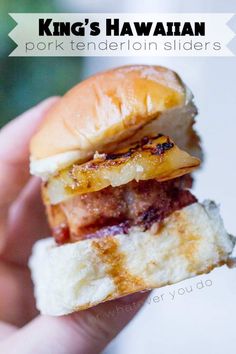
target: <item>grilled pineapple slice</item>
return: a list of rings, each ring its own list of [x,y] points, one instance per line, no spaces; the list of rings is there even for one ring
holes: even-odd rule
[[[168,136],[159,135],[151,138],[145,137],[139,142],[130,146],[129,148],[123,149],[112,154],[96,154],[92,160],[82,164],[75,164],[60,171],[57,175],[50,178],[46,183],[44,187],[43,193],[46,203],[56,204],[74,195],[92,192],[100,190],[110,185],[114,187],[125,184],[133,180],[137,181],[142,180],[155,179],[161,182],[167,180],[189,173],[199,166],[200,160],[179,149]]]

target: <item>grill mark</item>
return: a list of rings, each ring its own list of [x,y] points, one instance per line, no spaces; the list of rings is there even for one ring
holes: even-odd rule
[[[99,168],[99,165],[107,162],[108,165],[119,164],[123,163],[123,161],[116,161],[122,159],[126,159],[130,157],[134,154],[139,151],[144,151],[149,152],[153,155],[162,155],[167,151],[174,147],[174,143],[171,142],[169,137],[166,137],[166,141],[162,143],[154,144],[153,141],[160,138],[165,136],[161,133],[151,138],[146,136],[142,138],[140,142],[138,142],[133,146],[127,150],[119,153],[112,153],[104,154],[104,158],[98,159],[95,161],[88,162],[85,166],[80,167],[82,171],[85,170],[91,169],[91,170]],[[72,175],[75,173],[72,169]],[[76,164],[75,167],[76,170]]]
[[[113,280],[116,286],[117,295],[120,294],[125,294],[137,291],[145,287],[144,281],[139,277],[131,275],[128,271],[126,265],[126,258],[124,254],[119,251],[119,242],[113,237],[108,236],[103,238],[92,242],[92,246],[96,251],[101,261],[106,264],[108,268],[107,273]]]
[[[181,211],[176,211],[173,215],[173,217],[177,219],[178,222],[174,222],[175,226],[176,224],[179,236],[179,244],[177,247],[178,254],[184,257],[188,262],[188,266],[187,268],[189,273],[196,273],[196,269],[198,269],[198,262],[199,264],[198,256],[197,254],[199,245],[198,244],[202,237],[196,233],[191,233],[191,235],[187,232],[185,231],[189,229],[188,224],[188,218],[185,217],[184,213],[179,212]]]
[[[174,147],[174,143],[172,143],[168,136],[166,142],[157,144],[156,146],[152,145],[153,144],[153,140],[157,139],[163,136],[163,134],[158,134],[157,136],[150,138],[146,136],[142,138],[142,140],[128,150],[128,151],[120,153],[116,153],[106,154],[105,156],[105,160],[108,161],[122,158],[126,158],[130,157],[136,152],[141,149],[155,155],[161,155],[165,153],[165,151],[166,151]]]

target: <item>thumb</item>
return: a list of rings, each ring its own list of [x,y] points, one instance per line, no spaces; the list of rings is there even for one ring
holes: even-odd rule
[[[4,353],[19,354],[29,354],[33,353],[40,354],[93,354],[100,353],[106,346],[124,327],[134,316],[142,306],[149,293],[137,293],[114,301],[110,301],[99,305],[93,308],[66,316],[59,317],[40,316],[2,342],[0,346],[0,352]]]

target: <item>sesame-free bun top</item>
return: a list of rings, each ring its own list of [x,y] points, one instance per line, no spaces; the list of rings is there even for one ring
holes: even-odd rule
[[[164,67],[143,65],[122,67],[97,74],[80,83],[67,92],[48,112],[38,132],[32,139],[30,149],[32,158],[38,160],[66,152],[77,151],[88,153],[97,151],[101,152],[124,141],[128,138],[133,137],[140,128],[158,117],[165,111],[178,107],[185,106],[187,100],[185,87],[176,73]]]

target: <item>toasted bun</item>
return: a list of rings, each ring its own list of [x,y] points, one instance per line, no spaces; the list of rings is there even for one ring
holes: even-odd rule
[[[216,205],[212,202],[206,202],[202,205],[195,203],[179,211],[175,212],[161,223],[157,229],[153,228],[149,231],[143,232],[134,229],[129,235],[121,234],[117,236],[86,240],[58,247],[54,243],[52,238],[38,241],[34,247],[33,254],[30,260],[30,266],[34,283],[38,309],[44,314],[53,315],[62,315],[88,308],[104,301],[113,299],[142,290],[155,288],[178,282],[186,278],[209,271],[215,267],[226,263],[233,248],[234,243],[225,230]]]
[[[38,160],[68,152],[81,151],[83,156],[108,148],[113,148],[119,143],[132,136],[148,123],[159,118],[163,112],[178,108],[184,107],[188,99],[188,94],[184,85],[176,73],[163,67],[155,66],[135,65],[137,66],[127,66],[104,72],[89,78],[74,87],[49,110],[39,131],[33,138],[30,146],[32,160]]]

